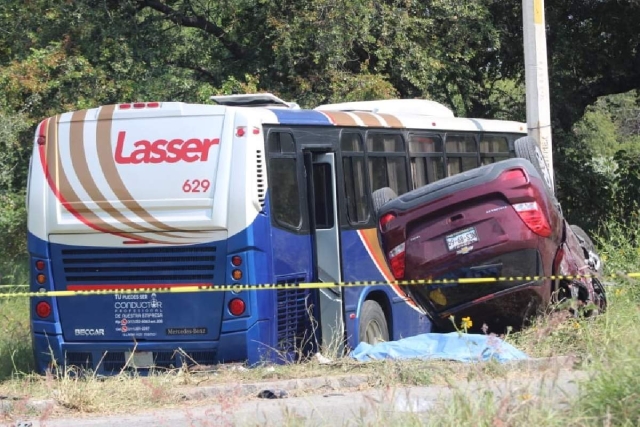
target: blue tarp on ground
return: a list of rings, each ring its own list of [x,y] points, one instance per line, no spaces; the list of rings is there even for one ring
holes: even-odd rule
[[[453,360],[463,362],[486,361],[492,359],[502,362],[527,359],[527,355],[513,346],[494,336],[478,334],[467,334],[455,332],[446,334],[429,333],[390,342],[384,342],[373,345],[362,342],[351,352],[351,356],[359,361],[390,359],[436,359]]]

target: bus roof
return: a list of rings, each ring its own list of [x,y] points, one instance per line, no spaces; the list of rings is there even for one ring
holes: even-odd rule
[[[390,128],[411,129],[431,131],[457,131],[509,133],[527,133],[526,123],[511,121],[467,118],[434,116],[405,112],[395,113],[359,111],[330,110],[325,108],[312,110],[274,109],[268,109],[273,114],[264,114],[262,118],[264,124],[275,124],[293,126],[337,126],[375,128]]]
[[[375,113],[404,114],[417,114],[427,116],[450,117],[454,117],[453,111],[444,105],[434,101],[423,99],[390,99],[384,100],[363,101],[321,105],[315,108],[315,110],[324,111],[363,111]]]

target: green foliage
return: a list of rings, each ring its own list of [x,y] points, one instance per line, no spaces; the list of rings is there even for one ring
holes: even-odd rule
[[[1,211],[5,222],[20,219],[23,211],[7,212],[8,206],[22,206],[19,199],[24,191],[33,130],[41,119],[58,113],[112,103],[142,100],[173,100],[205,103],[211,94],[270,91],[308,108],[326,102],[405,97],[431,98],[449,105],[458,115],[519,120],[525,120],[525,109],[521,3],[500,1],[403,0],[338,2],[323,0],[269,2],[265,0],[122,0],[84,0],[63,2],[6,0],[0,3],[0,92],[0,136],[3,144],[0,156],[0,193],[11,199]],[[637,194],[622,187],[636,182],[634,154],[640,152],[640,126],[637,91],[640,79],[638,62],[640,3],[627,1],[551,0],[545,4],[548,38],[556,169],[559,196],[572,221],[594,230],[614,205],[620,219]],[[17,232],[25,227],[14,225],[5,229]],[[622,149],[629,154],[614,157]]]
[[[640,107],[636,93],[632,92],[604,97],[588,108],[584,116],[574,127],[573,132],[554,131],[554,165],[558,195],[569,221],[580,225],[587,230],[596,231],[609,219],[625,225],[638,214],[640,205],[640,138],[636,129],[640,129]]]
[[[4,114],[0,109],[0,283],[15,280],[16,263],[21,261],[26,253],[26,210],[23,184],[26,180],[27,168],[31,145],[22,144],[20,136],[28,128],[23,114],[12,115]]]
[[[599,98],[594,104],[588,107],[583,117],[575,124],[574,131],[577,137],[582,140],[596,157],[612,157],[619,151],[623,150],[635,155],[640,155],[640,107],[636,90],[625,93],[612,95]]]
[[[13,114],[5,113],[0,108],[0,194],[11,192],[19,192],[23,191],[27,173],[27,165],[31,150],[31,143],[25,144],[23,138],[26,134],[29,128],[26,115],[22,113]]]
[[[557,196],[561,203],[565,215],[570,223],[576,224],[589,231],[596,230],[604,218],[609,217],[613,207],[612,201],[616,191],[615,176],[597,168],[590,151],[571,134],[556,132],[554,136],[554,166],[556,190]]]
[[[0,246],[1,250],[0,263],[0,274],[2,270],[3,263],[11,264],[20,259],[26,252],[26,209],[24,196],[22,194],[6,193],[4,194],[0,193]]]
[[[34,367],[33,360],[33,355],[29,333],[29,299],[12,299],[8,300],[0,299],[0,381],[10,378],[16,374],[31,372]]]

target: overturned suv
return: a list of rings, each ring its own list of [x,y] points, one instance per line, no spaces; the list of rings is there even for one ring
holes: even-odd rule
[[[437,330],[449,330],[454,326],[449,317],[472,317],[474,329],[485,326],[492,332],[502,332],[507,327],[519,328],[530,318],[555,299],[575,302],[573,310],[577,312],[576,305],[582,306],[588,315],[605,309],[606,299],[600,276],[601,263],[587,234],[577,226],[570,226],[564,218],[559,204],[550,189],[549,174],[534,139],[523,138],[515,143],[523,158],[513,158],[477,168],[433,183],[397,197],[390,188],[378,189],[373,196],[377,213],[381,241],[387,261],[396,280],[405,282],[404,288],[410,297],[430,315]],[[551,279],[550,276],[579,276],[574,278]],[[406,284],[412,280],[419,280],[418,284]],[[485,280],[457,281],[468,278]]]

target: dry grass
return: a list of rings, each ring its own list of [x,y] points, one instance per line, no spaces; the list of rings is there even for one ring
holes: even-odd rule
[[[0,300],[0,395],[16,399],[12,416],[29,412],[20,399],[53,399],[57,404],[56,413],[77,414],[91,413],[110,414],[153,408],[179,406],[186,410],[194,403],[184,399],[186,389],[322,377],[358,376],[367,379],[357,384],[359,389],[374,389],[434,385],[450,386],[454,393],[426,418],[421,414],[376,414],[376,425],[508,426],[601,425],[640,425],[640,332],[640,285],[636,282],[622,282],[610,291],[610,306],[606,314],[590,319],[570,317],[566,312],[552,311],[536,320],[531,327],[506,339],[533,357],[572,356],[578,367],[589,373],[589,380],[583,383],[578,394],[559,407],[556,397],[542,393],[522,394],[514,385],[511,393],[499,395],[491,391],[490,385],[496,382],[509,385],[539,379],[543,370],[551,377],[558,367],[501,364],[496,362],[465,364],[455,362],[407,360],[360,363],[340,357],[326,365],[316,360],[250,369],[237,365],[175,370],[143,377],[127,374],[99,379],[91,374],[79,375],[71,371],[56,377],[31,374],[32,364],[28,320],[28,306],[26,300]],[[226,424],[236,405],[249,397],[238,392],[215,397],[220,411],[216,416]],[[623,247],[624,261],[613,259],[617,269],[626,262],[628,253],[640,253],[636,247]],[[304,425],[305,420],[292,413],[287,415],[285,425]],[[471,382],[487,386],[472,393],[460,385]],[[609,258],[616,256],[616,247],[606,246],[601,249]],[[631,245],[620,236],[611,238],[617,244]],[[639,266],[637,257],[627,270]]]

